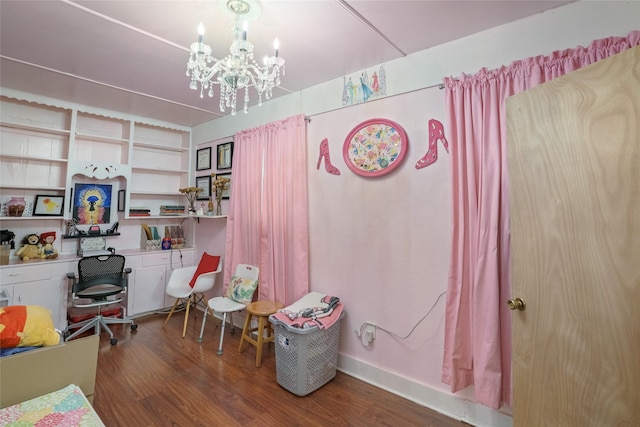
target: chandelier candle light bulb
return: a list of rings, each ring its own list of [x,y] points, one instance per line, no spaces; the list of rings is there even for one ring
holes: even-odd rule
[[[198,33],[198,37],[199,53],[203,53],[203,37],[205,32],[205,28],[202,22],[201,22],[198,27],[197,31]]]

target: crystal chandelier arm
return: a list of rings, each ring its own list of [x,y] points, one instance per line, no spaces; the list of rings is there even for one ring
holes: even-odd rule
[[[245,67],[251,73],[248,73],[252,83],[260,93],[270,86],[273,87],[274,85],[274,79],[278,78],[279,72],[279,66],[273,66],[261,67],[257,65],[253,64],[249,64]]]
[[[209,82],[212,84],[220,84],[215,77],[216,74],[225,69],[224,61],[216,61],[213,66],[209,67],[205,66],[204,68],[200,70],[200,76],[199,80],[202,82]]]

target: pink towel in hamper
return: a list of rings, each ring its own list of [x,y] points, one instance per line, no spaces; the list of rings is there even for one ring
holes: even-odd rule
[[[272,315],[277,320],[292,327],[303,328],[308,328],[316,326],[322,329],[330,328],[341,316],[343,309],[343,304],[339,302],[339,298],[329,296],[316,292],[311,292],[296,302]]]

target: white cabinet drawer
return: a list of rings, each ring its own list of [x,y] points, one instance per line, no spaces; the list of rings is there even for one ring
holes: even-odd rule
[[[193,249],[184,250],[162,251],[151,254],[146,254],[142,255],[142,267],[157,266],[161,265],[166,266],[171,265],[175,267],[182,265],[193,265]]]
[[[171,255],[170,251],[164,251],[160,252],[151,254],[146,254],[142,256],[142,267],[154,266],[163,265],[168,265],[171,259]]]
[[[33,281],[50,279],[52,277],[51,264],[47,265],[24,265],[0,269],[0,282],[4,285]]]

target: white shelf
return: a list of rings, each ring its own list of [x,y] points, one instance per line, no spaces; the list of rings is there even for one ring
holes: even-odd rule
[[[54,162],[62,163],[66,163],[69,161],[66,159],[59,159],[46,157],[42,157],[26,155],[2,154],[0,154],[0,159],[15,160],[24,160],[41,162],[56,163]]]
[[[25,124],[6,122],[1,120],[0,126],[8,128],[13,128],[13,129],[33,131],[43,133],[49,134],[64,135],[69,135],[71,131],[64,129],[60,129],[44,127]]]
[[[181,174],[188,173],[188,171],[186,170],[177,170],[165,169],[155,168],[141,167],[133,166],[131,171],[146,172],[152,173],[173,174]]]
[[[171,219],[180,219],[194,217],[196,216],[192,215],[184,214],[180,214],[178,215],[160,215],[138,216],[128,216],[127,215],[126,220],[137,220],[158,219],[162,219],[166,220]]]
[[[200,219],[200,218],[205,219],[218,219],[227,218],[227,215],[192,215],[192,217]]]
[[[0,221],[17,220],[22,221],[27,220],[59,220],[63,219],[63,216],[22,216],[18,217],[4,216],[0,216]]]
[[[139,216],[134,216],[125,218],[128,220],[135,220],[156,219],[180,219],[184,218],[205,219],[218,219],[227,218],[227,215],[198,215],[180,214],[178,215],[161,215]]]
[[[15,184],[5,184],[3,183],[0,188],[6,189],[23,190],[31,190],[52,191],[65,191],[65,187],[49,187],[40,185],[40,186],[19,185]]]
[[[187,152],[191,149],[187,147],[173,147],[154,143],[142,142],[134,141],[133,144],[136,147],[141,147],[162,150],[178,152]]]
[[[183,196],[184,198],[184,194],[180,193],[181,192],[175,191],[171,192],[171,191],[166,192],[156,191],[137,191],[134,190],[130,191],[131,196],[132,195],[145,196]],[[182,203],[186,205],[188,203],[185,197],[184,203]]]
[[[128,145],[129,141],[128,139],[125,139],[100,135],[83,133],[76,132],[76,139],[84,140],[88,140],[97,142],[114,143]]]

